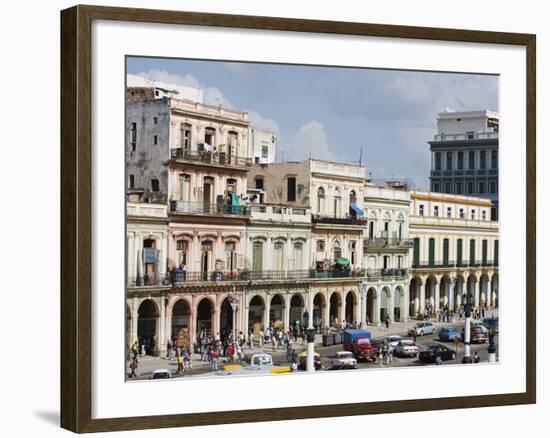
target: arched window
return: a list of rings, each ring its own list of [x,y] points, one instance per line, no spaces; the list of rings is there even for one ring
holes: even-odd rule
[[[281,271],[283,270],[284,262],[284,243],[280,241],[276,241],[274,244],[274,248],[273,249],[274,253],[273,260],[273,270],[277,271]]]
[[[294,264],[293,269],[295,270],[299,270],[303,269],[303,243],[298,241],[299,242],[294,242],[293,248],[294,250]]]
[[[336,188],[334,192],[334,203],[333,207],[334,213],[334,217],[340,217],[341,215],[341,192],[339,188]]]
[[[323,187],[319,187],[317,191],[317,213],[322,214],[324,213],[325,193],[325,192]]]
[[[178,265],[178,266],[187,265],[188,263],[188,258],[189,242],[186,240],[178,240],[176,244],[177,261]]]
[[[237,261],[236,242],[232,241],[227,241],[229,242],[225,242],[225,270],[232,272],[237,269]]]
[[[333,260],[335,261],[342,256],[341,247],[339,241],[335,240],[333,244]]]

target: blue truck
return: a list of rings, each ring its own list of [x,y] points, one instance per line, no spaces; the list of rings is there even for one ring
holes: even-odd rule
[[[360,329],[347,329],[343,331],[344,341],[344,350],[352,352],[357,360],[376,360],[377,354],[377,350],[371,342],[371,334],[369,331]]]

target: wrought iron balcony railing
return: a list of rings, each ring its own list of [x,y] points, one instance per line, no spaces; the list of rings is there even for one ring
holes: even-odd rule
[[[412,269],[441,269],[464,268],[494,267],[498,267],[498,261],[492,261],[488,260],[484,261],[477,260],[472,262],[468,261],[457,262],[455,261],[449,261],[448,263],[438,262],[421,261],[417,263],[412,262]]]
[[[366,277],[405,277],[409,274],[407,269],[400,268],[378,269],[373,269],[369,268],[366,272]]]
[[[367,219],[361,217],[347,216],[329,215],[325,215],[314,214],[312,217],[312,223],[324,224],[347,225],[359,225],[363,226],[367,224]]]
[[[365,239],[365,243],[366,247],[403,247],[408,248],[412,247],[414,243],[413,239],[395,238],[372,237],[374,238],[369,238]]]
[[[205,164],[211,164],[225,166],[250,167],[254,164],[251,158],[227,154],[226,152],[220,152],[200,151],[181,148],[175,148],[170,150],[170,156],[172,160],[181,160],[199,162]]]
[[[231,215],[250,216],[251,211],[249,206],[241,205],[232,205],[223,203],[217,204],[213,204],[200,202],[180,201],[170,201],[170,212],[174,213],[191,214],[222,215]]]

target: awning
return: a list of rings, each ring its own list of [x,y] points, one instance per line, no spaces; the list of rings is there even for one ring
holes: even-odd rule
[[[359,208],[356,204],[357,203],[350,203],[350,210],[351,208],[355,212],[357,216],[362,216],[364,215],[364,211]]]
[[[342,265],[349,265],[350,263],[349,259],[348,259],[344,257],[341,257],[336,260],[336,262],[337,264]]]

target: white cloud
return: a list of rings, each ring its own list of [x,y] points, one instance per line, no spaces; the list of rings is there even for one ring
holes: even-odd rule
[[[277,134],[279,133],[279,128],[278,123],[274,120],[270,118],[265,117],[254,111],[248,111],[249,117],[250,122],[252,127],[267,131],[273,132]]]
[[[189,74],[185,75],[179,75],[171,74],[165,70],[152,69],[147,72],[142,72],[135,74],[138,76],[142,76],[154,80],[161,81],[167,83],[187,86],[195,88],[202,88],[202,86],[196,78]]]
[[[317,121],[309,121],[301,126],[298,131],[291,135],[288,139],[282,138],[280,142],[280,150],[285,152],[285,160],[301,160],[309,158],[322,159],[326,160],[337,161],[336,155],[330,151],[329,146],[328,138],[323,124]]]

